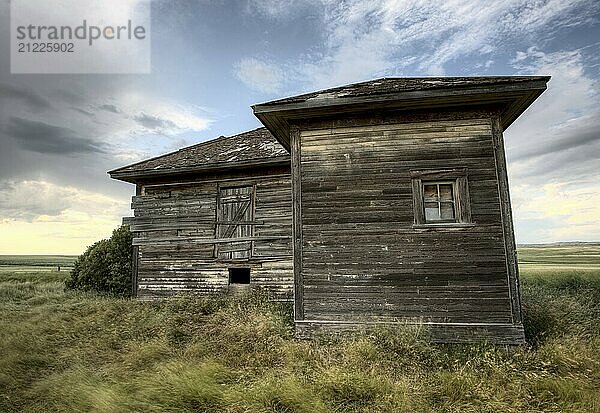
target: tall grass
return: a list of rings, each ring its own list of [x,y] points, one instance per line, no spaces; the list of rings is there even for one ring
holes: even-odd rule
[[[60,273],[47,273],[41,278],[1,278],[0,282],[0,412],[474,412],[600,412],[600,313],[600,282],[597,272],[576,270],[553,273],[524,267],[522,281],[528,346],[509,349],[488,344],[441,346],[427,341],[419,328],[387,328],[340,337],[323,336],[311,341],[294,339],[290,306],[271,302],[259,293],[209,299],[186,297],[158,302],[141,302],[63,290]]]

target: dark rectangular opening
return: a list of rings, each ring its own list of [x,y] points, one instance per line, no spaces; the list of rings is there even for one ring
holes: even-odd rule
[[[250,268],[229,268],[229,284],[250,284]]]

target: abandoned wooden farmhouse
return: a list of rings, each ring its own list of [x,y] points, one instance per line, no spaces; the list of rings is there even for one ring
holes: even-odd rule
[[[139,298],[155,298],[188,291],[206,294],[224,291],[236,285],[257,285],[269,291],[275,299],[293,300],[297,334],[310,335],[320,330],[338,331],[381,323],[424,323],[434,340],[452,342],[488,339],[504,344],[524,342],[517,263],[503,139],[503,133],[546,88],[549,77],[522,77],[412,78],[383,78],[254,105],[252,110],[265,127],[228,137],[222,137],[110,172],[111,177],[136,184],[132,218],[125,219],[134,234],[134,289]]]

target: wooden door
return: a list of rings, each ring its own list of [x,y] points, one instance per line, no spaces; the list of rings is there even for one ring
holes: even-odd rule
[[[218,258],[227,260],[244,259],[249,259],[252,255],[253,242],[249,239],[253,234],[254,200],[254,186],[243,186],[245,187],[223,188],[219,189],[218,211],[217,222],[217,238],[222,239],[231,239],[231,242],[222,243],[218,243],[216,249]]]

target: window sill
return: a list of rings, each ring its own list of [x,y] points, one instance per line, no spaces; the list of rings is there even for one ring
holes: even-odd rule
[[[476,223],[468,223],[452,222],[450,223],[430,223],[414,224],[411,226],[415,229],[433,229],[462,228],[468,228],[475,227]]]

